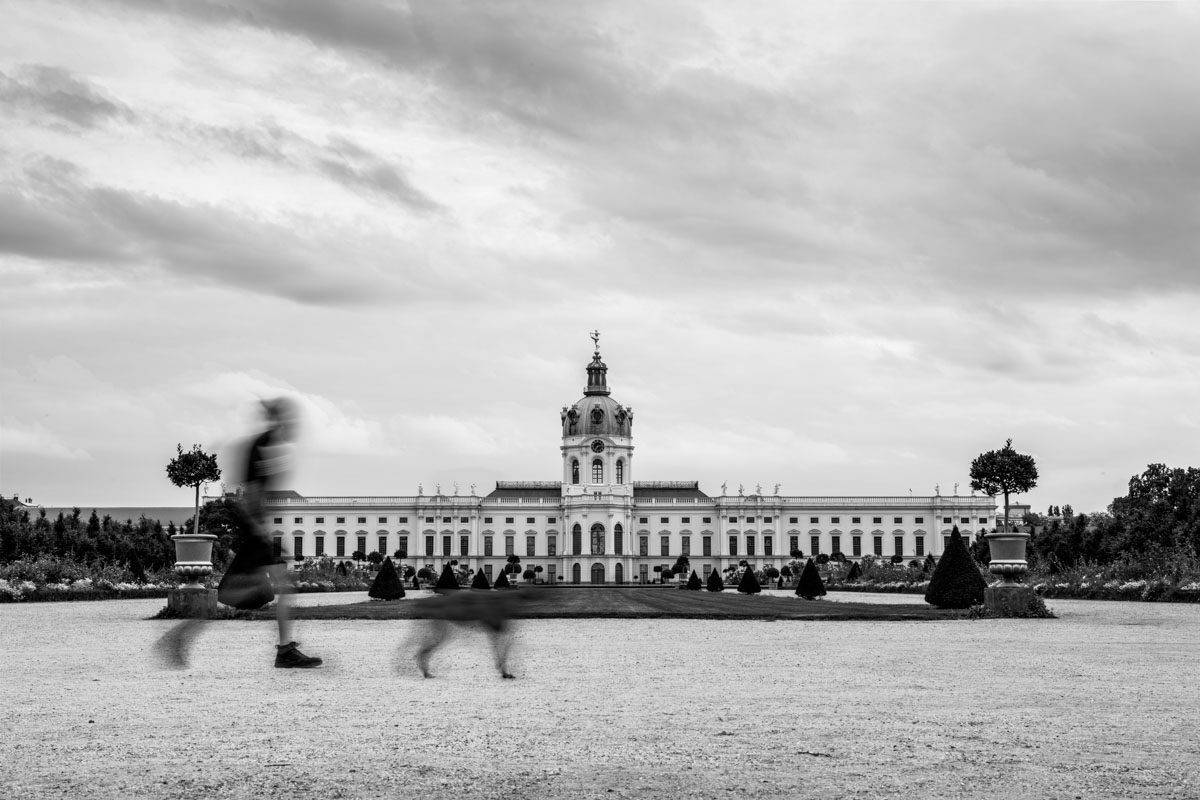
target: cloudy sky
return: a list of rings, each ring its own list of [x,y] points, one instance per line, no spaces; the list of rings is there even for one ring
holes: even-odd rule
[[[803,5],[592,3],[477,4],[296,1],[154,2],[3,3],[0,31],[0,490],[50,505],[188,504],[162,471],[177,442],[221,449],[248,430],[256,397],[286,391],[302,398],[308,416],[296,487],[307,494],[409,494],[424,485],[559,478],[559,408],[580,396],[596,327],[615,397],[635,409],[636,478],[781,485],[783,494],[919,494],[966,484],[970,459],[1010,438],[1037,458],[1043,478],[1030,500],[1100,510],[1148,463],[1200,464],[1200,232],[1200,10],[1194,5]]]

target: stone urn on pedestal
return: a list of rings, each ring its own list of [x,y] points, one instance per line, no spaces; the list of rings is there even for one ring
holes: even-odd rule
[[[999,530],[985,535],[990,551],[989,571],[1000,580],[985,589],[985,606],[991,611],[1002,613],[1006,610],[1024,606],[1031,591],[1023,582],[1028,569],[1026,550],[1030,534],[1014,530]]]
[[[177,617],[211,617],[216,611],[216,590],[208,587],[206,581],[213,571],[212,555],[213,545],[217,537],[210,534],[184,533],[173,536],[176,552],[175,572],[186,582],[169,591],[167,608]]]

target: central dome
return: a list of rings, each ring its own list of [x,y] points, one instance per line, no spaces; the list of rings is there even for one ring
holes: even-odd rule
[[[631,436],[632,409],[622,406],[611,397],[606,381],[607,366],[602,362],[598,347],[591,362],[587,367],[588,379],[584,397],[569,407],[563,406],[561,417],[564,436],[591,435]]]
[[[632,410],[622,406],[609,395],[586,395],[570,407],[564,407],[562,413],[563,436],[592,435],[631,436]]]

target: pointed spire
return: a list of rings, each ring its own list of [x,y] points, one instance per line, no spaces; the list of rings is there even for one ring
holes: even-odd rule
[[[600,333],[597,329],[589,333],[595,346],[592,362],[587,366],[588,380],[584,393],[589,396],[598,395],[610,395],[606,382],[607,366],[602,362],[598,344]]]

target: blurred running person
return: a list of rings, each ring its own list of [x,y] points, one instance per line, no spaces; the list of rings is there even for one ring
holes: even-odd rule
[[[242,463],[242,489],[237,507],[239,533],[232,559],[218,589],[218,598],[223,603],[239,609],[261,608],[274,598],[279,641],[276,647],[275,666],[281,668],[312,668],[322,664],[322,659],[303,654],[291,637],[290,600],[292,586],[285,559],[275,555],[271,539],[263,527],[264,501],[267,493],[284,487],[291,468],[295,435],[299,420],[299,408],[287,396],[261,402],[267,423],[265,430],[254,438]],[[205,620],[184,620],[157,643],[169,666],[186,667],[191,646],[202,627]]]

